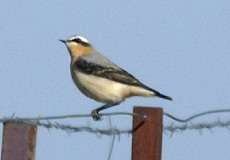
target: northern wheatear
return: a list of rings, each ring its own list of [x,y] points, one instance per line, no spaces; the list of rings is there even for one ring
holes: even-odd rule
[[[143,84],[133,76],[126,71],[122,69],[105,57],[98,52],[89,42],[86,38],[79,36],[73,36],[66,40],[59,40],[66,45],[71,57],[71,62],[70,66],[72,79],[81,92],[87,96],[97,101],[104,103],[104,105],[100,107],[93,110],[91,114],[94,119],[100,119],[99,111],[119,104],[127,98],[134,96],[153,97],[155,96],[169,100],[172,100],[172,98],[168,96],[164,95],[157,91]]]

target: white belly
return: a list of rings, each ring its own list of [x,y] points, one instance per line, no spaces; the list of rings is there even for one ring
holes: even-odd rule
[[[111,103],[120,102],[124,100],[129,94],[129,91],[125,88],[127,88],[127,85],[115,82],[114,81],[99,77],[93,75],[89,75],[76,71],[73,74],[72,72],[72,77],[76,85],[82,93],[91,98],[104,103]]]
[[[88,75],[75,70],[76,71],[72,72],[71,71],[72,77],[76,85],[82,93],[91,98],[97,101],[105,103],[114,103],[123,101],[125,98],[133,96],[143,96],[147,97],[154,96],[156,94],[151,91],[141,87],[128,85],[117,82],[104,78],[92,75]]]

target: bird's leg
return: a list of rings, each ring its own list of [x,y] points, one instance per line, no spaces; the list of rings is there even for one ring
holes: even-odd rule
[[[91,115],[94,120],[100,120],[101,119],[101,115],[98,113],[103,110],[111,107],[119,104],[121,102],[116,102],[118,103],[109,103],[102,106],[93,110],[92,109]]]

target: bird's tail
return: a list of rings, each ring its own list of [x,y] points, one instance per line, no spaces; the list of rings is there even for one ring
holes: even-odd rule
[[[170,101],[174,100],[170,97],[162,94],[158,92],[155,92],[157,97],[158,97],[168,100],[172,100]]]
[[[156,96],[160,98],[161,98],[168,100],[172,100],[170,101],[174,100],[170,97],[160,93],[160,92],[157,91],[149,87],[142,84],[144,88],[145,88],[151,91],[152,93],[153,91],[154,96]]]

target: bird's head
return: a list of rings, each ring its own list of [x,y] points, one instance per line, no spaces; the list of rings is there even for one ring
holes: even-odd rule
[[[81,36],[72,36],[66,40],[61,40],[60,38],[60,41],[64,43],[67,47],[71,57],[78,57],[82,55],[87,54],[91,52],[93,48],[87,39]]]

